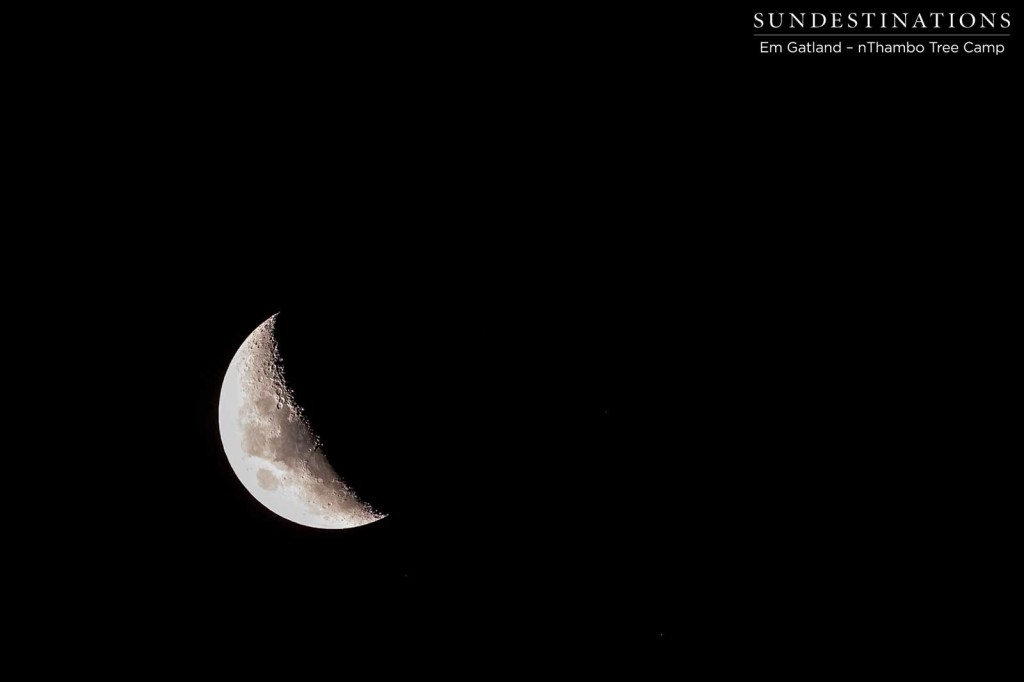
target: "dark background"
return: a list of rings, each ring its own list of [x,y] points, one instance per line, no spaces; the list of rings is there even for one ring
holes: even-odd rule
[[[214,647],[221,633],[280,626],[318,641],[360,628],[419,643],[506,645],[543,639],[662,652],[672,660],[738,646],[785,658],[796,640],[822,651],[942,610],[929,599],[966,555],[978,566],[998,566],[1001,452],[985,440],[1006,409],[988,385],[1008,371],[997,352],[1011,340],[1004,298],[1011,279],[1006,236],[1017,206],[1011,184],[1020,116],[1012,97],[1016,37],[1004,57],[769,58],[751,52],[752,12],[696,10],[681,17],[588,8],[490,17],[382,15],[207,17],[139,73],[132,109],[119,118],[133,143],[114,159],[124,176],[117,218],[139,226],[138,245],[108,236],[117,269],[96,273],[112,310],[109,343],[117,367],[159,368],[170,388],[125,407],[151,451],[139,454],[147,486],[118,485],[114,511],[129,497],[148,510],[144,519],[104,524],[113,582],[128,598],[132,624],[189,622],[188,647]],[[335,533],[298,527],[266,511],[239,485],[222,454],[216,420],[219,385],[233,353],[254,327],[279,310],[287,375],[340,472],[390,515],[371,526]],[[129,396],[151,396],[151,377],[143,370],[128,376]]]
[[[147,495],[158,510],[160,555],[180,567],[166,587],[175,604],[216,599],[222,619],[299,612],[317,620],[322,609],[384,615],[388,630],[431,639],[443,631],[487,638],[520,622],[534,636],[624,638],[654,646],[677,630],[683,594],[680,576],[711,539],[702,520],[722,505],[710,496],[707,456],[728,436],[727,419],[712,407],[728,392],[706,380],[718,364],[700,340],[704,304],[693,294],[680,303],[670,291],[687,284],[668,269],[640,282],[635,275],[619,276],[610,261],[592,273],[528,267],[481,255],[441,260],[392,242],[337,250],[276,248],[272,258],[304,265],[256,272],[204,263],[190,274],[198,294],[160,303],[182,325],[171,356],[179,408],[153,423],[169,460],[186,457],[196,476],[159,475]],[[329,532],[299,527],[264,510],[237,482],[222,452],[216,420],[218,394],[227,362],[252,328],[278,310],[281,348],[289,381],[339,471],[360,493],[390,516],[362,529]]]

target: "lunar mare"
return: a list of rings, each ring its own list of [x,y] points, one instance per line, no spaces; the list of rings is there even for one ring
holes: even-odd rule
[[[264,506],[288,520],[310,527],[336,529],[356,527],[378,520],[384,516],[360,499],[335,471],[326,458],[322,445],[286,382],[275,332],[276,314],[255,329],[237,351],[230,364],[222,386],[219,409],[219,425],[222,442],[232,469],[247,490]]]

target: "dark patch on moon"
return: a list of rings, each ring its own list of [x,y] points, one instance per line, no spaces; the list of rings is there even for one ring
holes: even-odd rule
[[[267,469],[260,469],[257,473],[257,479],[260,486],[267,490],[274,490],[278,488],[279,482],[275,475]]]

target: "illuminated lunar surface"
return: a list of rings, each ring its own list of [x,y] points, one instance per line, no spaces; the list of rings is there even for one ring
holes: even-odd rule
[[[219,408],[219,423],[222,442],[231,467],[246,489],[262,504],[275,513],[295,523],[316,528],[339,529],[361,526],[385,517],[360,499],[335,471],[326,458],[320,442],[286,383],[275,333],[276,314],[252,332],[233,357],[222,385]]]

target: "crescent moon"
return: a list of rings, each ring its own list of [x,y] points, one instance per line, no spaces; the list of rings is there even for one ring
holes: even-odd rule
[[[245,488],[266,508],[286,519],[305,526],[328,529],[352,528],[374,522],[385,516],[360,499],[342,479],[327,460],[319,440],[286,382],[275,333],[276,313],[254,330],[235,353],[222,384],[219,407],[219,426],[222,443],[232,469]]]

